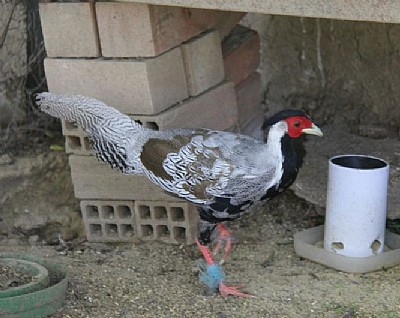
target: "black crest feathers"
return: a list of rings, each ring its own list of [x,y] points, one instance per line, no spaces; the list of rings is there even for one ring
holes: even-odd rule
[[[287,109],[279,112],[264,121],[262,128],[263,130],[275,124],[280,121],[290,117],[296,116],[300,116],[304,117],[309,118],[305,113],[305,112],[301,110],[291,109]]]

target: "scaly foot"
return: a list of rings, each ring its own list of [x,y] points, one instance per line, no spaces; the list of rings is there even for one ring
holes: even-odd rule
[[[221,223],[217,225],[218,236],[217,239],[217,243],[214,249],[213,250],[213,255],[215,255],[218,253],[224,243],[224,253],[221,258],[220,263],[221,264],[223,264],[229,255],[230,252],[232,247],[232,241],[231,234],[225,225]]]
[[[226,286],[222,281],[219,285],[219,291],[222,297],[226,298],[227,297],[230,295],[246,298],[254,298],[255,296],[245,293],[239,290],[240,287],[241,289],[241,286]]]

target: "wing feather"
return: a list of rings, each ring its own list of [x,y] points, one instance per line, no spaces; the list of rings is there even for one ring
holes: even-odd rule
[[[251,157],[254,157],[255,148],[261,147],[262,143],[248,137],[225,132],[218,132],[206,130],[196,130],[190,134],[184,135],[180,133],[164,139],[150,138],[144,145],[140,158],[146,175],[165,190],[188,200],[196,204],[211,204],[215,197],[230,198],[233,203],[238,204],[250,200],[257,200],[265,191],[265,185],[269,183],[264,179],[269,177],[269,173],[264,174]],[[241,151],[244,143],[248,148],[249,142],[253,143],[253,149],[245,148],[245,152]]]

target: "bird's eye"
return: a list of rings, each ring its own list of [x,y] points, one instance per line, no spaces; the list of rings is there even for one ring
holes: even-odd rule
[[[301,124],[300,121],[296,121],[293,123],[294,127],[298,128],[299,127],[300,127]]]

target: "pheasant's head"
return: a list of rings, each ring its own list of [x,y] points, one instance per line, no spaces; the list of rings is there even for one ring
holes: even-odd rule
[[[307,134],[311,134],[319,136],[323,135],[321,129],[316,126],[311,120],[309,116],[305,114],[302,110],[284,110],[274,115],[264,122],[263,129],[269,126],[272,126],[280,122],[285,122],[287,126],[287,133],[290,137],[295,138],[300,137],[303,133]]]

